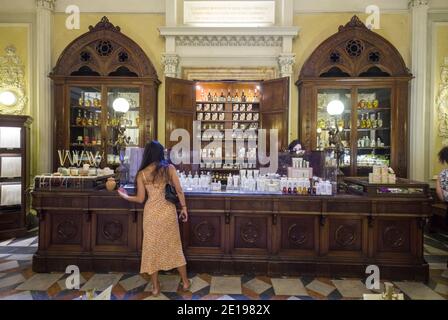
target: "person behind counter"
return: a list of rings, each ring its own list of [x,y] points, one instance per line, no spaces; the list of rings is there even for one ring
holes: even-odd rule
[[[143,240],[140,272],[150,274],[153,287],[152,294],[156,297],[160,292],[160,284],[158,277],[158,270],[170,270],[176,268],[180,274],[182,281],[181,285],[185,291],[190,288],[191,283],[187,276],[186,261],[183,253],[175,205],[165,199],[165,185],[170,182],[174,187],[178,195],[179,201],[182,207],[179,217],[184,222],[188,220],[188,215],[185,198],[175,167],[164,160],[164,148],[158,141],[152,141],[145,146],[141,164],[136,176],[136,183],[137,191],[136,196],[131,196],[123,189],[119,189],[118,194],[127,201],[143,203],[148,195],[143,214]]]

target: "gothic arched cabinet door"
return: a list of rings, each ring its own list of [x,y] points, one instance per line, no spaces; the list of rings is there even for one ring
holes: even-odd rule
[[[307,149],[322,151],[329,158],[333,158],[346,176],[365,176],[372,172],[373,165],[385,165],[393,168],[398,177],[407,178],[408,116],[408,85],[412,77],[400,53],[390,42],[364,25],[356,15],[347,24],[339,27],[339,31],[320,44],[308,58],[301,69],[297,84],[299,88],[299,107],[300,139]],[[343,149],[338,160],[334,140],[330,136],[339,128]],[[344,106],[335,114],[335,109],[327,106]]]
[[[157,136],[157,98],[159,82],[156,70],[144,51],[138,44],[121,32],[120,27],[114,25],[104,16],[95,26],[90,26],[88,31],[71,42],[61,54],[50,76],[53,81],[54,101],[55,141],[54,145],[53,166],[55,170],[59,167],[77,165],[68,160],[73,159],[73,154],[77,154],[86,162],[91,164],[101,162],[101,166],[117,167],[124,158],[125,148],[130,147],[142,147]],[[71,156],[67,158],[67,150]]]

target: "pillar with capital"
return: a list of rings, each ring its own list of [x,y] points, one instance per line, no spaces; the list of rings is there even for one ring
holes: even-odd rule
[[[179,64],[179,56],[176,54],[170,54],[166,53],[162,55],[162,64],[164,67],[164,75],[167,77],[177,77],[179,76],[179,72],[178,68]]]
[[[410,138],[409,157],[409,177],[414,180],[425,181],[428,179],[427,172],[428,160],[427,157],[428,152],[427,125],[426,127],[427,120],[428,108],[426,96],[427,70],[427,38],[428,32],[427,28],[428,16],[428,0],[412,0],[408,2],[411,15],[412,55],[412,63],[411,70],[414,77],[411,83],[411,95],[409,127]]]
[[[295,61],[295,53],[283,53],[278,56],[278,63],[281,77],[289,77],[289,94],[288,123],[289,132],[288,142],[298,137],[292,136],[291,127],[291,123],[292,93],[292,88],[294,87],[293,78],[294,80],[293,72],[293,68]]]
[[[48,76],[52,69],[51,63],[52,33],[52,21],[56,0],[36,0],[36,81],[37,105],[35,119],[37,134],[34,142],[37,144],[39,152],[37,169],[39,173],[46,172],[50,172],[52,161],[53,123],[52,92],[51,85],[51,81]]]

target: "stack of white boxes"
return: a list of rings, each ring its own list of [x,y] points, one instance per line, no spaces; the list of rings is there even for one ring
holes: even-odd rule
[[[309,166],[309,162],[304,160],[303,158],[293,158],[292,161],[292,167],[288,167],[288,178],[307,178],[309,179],[313,177],[313,169]]]
[[[373,166],[373,172],[369,174],[369,183],[374,184],[395,184],[396,182],[396,175],[393,173],[389,173],[389,168],[386,166]]]

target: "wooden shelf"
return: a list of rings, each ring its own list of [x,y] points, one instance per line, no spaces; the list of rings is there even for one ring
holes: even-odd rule
[[[89,106],[91,107],[83,106],[71,106],[72,109],[78,109],[88,111],[92,111],[90,112],[96,111],[94,112],[98,111],[101,111],[102,109],[102,107],[95,107]]]
[[[100,125],[96,126],[94,125],[88,126],[90,125],[85,126],[79,125],[72,125],[69,127],[74,128],[85,128],[87,129],[92,128],[96,128],[101,129],[101,126]]]

